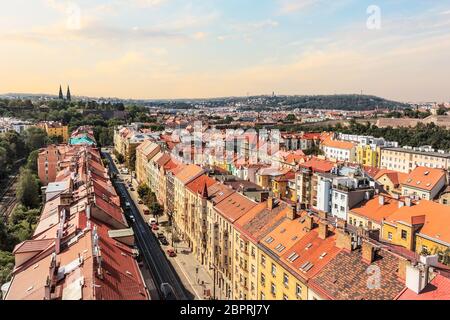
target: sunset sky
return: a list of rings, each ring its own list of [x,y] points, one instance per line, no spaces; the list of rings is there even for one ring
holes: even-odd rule
[[[270,94],[274,91],[279,94],[327,94],[363,92],[401,101],[450,101],[450,0],[384,0],[122,0],[101,1],[97,0],[70,1],[59,0],[2,0],[0,4],[0,93],[19,92],[56,94],[60,84],[70,84],[72,93],[78,95],[130,98],[184,98]],[[371,5],[377,5],[381,10],[380,29],[370,29],[365,25],[369,15],[366,9]]]

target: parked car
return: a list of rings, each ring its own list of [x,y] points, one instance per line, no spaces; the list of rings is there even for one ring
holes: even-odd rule
[[[152,226],[152,230],[155,231],[159,230],[159,228],[157,224],[153,224]]]
[[[157,226],[157,220],[154,218],[150,218],[148,222],[149,225],[152,226],[156,224]]]
[[[140,200],[139,199],[138,204],[142,205],[144,203],[142,202],[144,201]]]
[[[165,238],[165,237],[164,233],[160,232],[159,233],[158,231],[157,236],[158,239]]]
[[[164,237],[160,238],[159,239],[160,243],[165,246],[167,246],[169,244],[168,240]]]
[[[171,257],[176,257],[176,253],[174,249],[172,248],[171,248],[167,250],[167,252],[170,258]]]
[[[134,191],[133,192],[136,190],[132,187],[130,187],[130,191]]]
[[[127,200],[127,202],[125,202],[125,206],[128,210],[130,208],[130,204]]]

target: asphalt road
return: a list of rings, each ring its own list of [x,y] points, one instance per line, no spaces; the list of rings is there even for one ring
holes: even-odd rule
[[[135,222],[130,222],[134,231],[137,245],[145,263],[146,263],[156,286],[158,292],[161,299],[172,300],[188,300],[184,286],[162,250],[158,240],[147,224],[144,220],[134,202],[129,194],[127,189],[123,182],[113,179],[114,184],[118,193],[123,200],[130,203],[130,209],[126,213],[133,217]],[[109,160],[110,172],[120,174],[110,154],[102,152],[103,156]],[[167,294],[161,290],[161,284],[169,284],[172,288],[174,294]]]

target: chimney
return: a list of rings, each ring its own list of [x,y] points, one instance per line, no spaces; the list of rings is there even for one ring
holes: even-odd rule
[[[402,208],[405,204],[403,201],[398,201],[398,208]]]
[[[291,220],[294,220],[296,218],[297,214],[297,209],[295,204],[291,205],[288,206],[287,218]]]
[[[398,260],[398,277],[403,280],[406,280],[406,267],[410,265],[410,261],[402,257],[399,257]]]
[[[379,203],[382,207],[385,203],[385,197],[381,195],[380,194],[378,201],[379,199]]]
[[[407,207],[411,207],[412,203],[412,201],[410,197],[406,197],[405,200],[405,204]]]
[[[362,245],[362,258],[363,262],[370,264],[373,262],[374,262],[375,256],[375,246],[371,243],[365,240],[363,240]]]
[[[305,225],[305,227],[304,227],[307,231],[311,231],[313,228],[313,220],[312,216],[311,216],[308,214],[306,214],[304,223]]]
[[[337,247],[349,252],[352,251],[352,239],[351,234],[348,233],[342,230],[338,229],[336,233],[337,235],[336,241],[336,245]]]
[[[47,276],[46,283],[44,289],[44,300],[51,300],[51,281],[49,276]]]
[[[268,210],[272,210],[274,207],[274,198],[271,196],[270,195],[267,201],[267,208]]]
[[[319,218],[325,220],[327,220],[327,212],[323,211],[319,211],[318,214]]]
[[[325,240],[328,235],[328,223],[326,221],[320,220],[318,226],[319,224],[318,234],[320,239]]]

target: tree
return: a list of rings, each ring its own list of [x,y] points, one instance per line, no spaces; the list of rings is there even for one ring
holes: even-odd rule
[[[0,251],[0,286],[4,283],[8,282],[10,280],[12,271],[14,267],[14,256],[12,253],[4,251]]]
[[[37,173],[38,169],[37,165],[39,153],[39,150],[33,150],[29,155],[27,161],[26,168],[30,170],[34,173]]]
[[[294,114],[290,114],[286,117],[286,121],[289,122],[293,122],[297,120],[296,116]]]
[[[45,146],[47,141],[47,135],[45,131],[43,129],[35,127],[30,127],[25,131],[24,136],[25,144],[27,148],[31,151],[39,149]]]
[[[17,190],[17,198],[22,204],[28,208],[36,208],[40,205],[39,192],[39,181],[30,169],[23,169],[20,174],[19,179]]]
[[[137,191],[140,198],[143,199],[148,195],[151,191],[147,184],[143,183],[139,185]]]
[[[441,106],[437,111],[437,115],[446,115],[447,111],[447,110],[446,108]]]
[[[158,218],[163,215],[164,211],[164,209],[157,201],[153,201],[155,202],[152,202],[149,208],[150,212],[155,218],[158,222]]]

